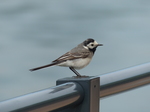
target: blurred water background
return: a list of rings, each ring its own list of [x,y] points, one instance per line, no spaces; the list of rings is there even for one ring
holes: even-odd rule
[[[47,64],[88,38],[94,38],[97,42],[105,44],[103,47],[99,47],[91,63],[85,68],[79,71],[81,74],[90,76],[103,74],[148,62],[150,61],[150,0],[83,0],[41,0],[1,0],[0,3],[0,101],[8,99],[25,94],[47,88],[55,85],[55,80],[66,77],[70,77],[74,75],[68,68],[58,67],[54,67],[32,72],[28,71],[31,68]],[[150,108],[150,85],[148,85],[143,87],[129,91],[100,100],[101,106],[100,108],[101,112],[149,112]]]

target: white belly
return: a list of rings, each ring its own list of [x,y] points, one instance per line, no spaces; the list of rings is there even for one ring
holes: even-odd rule
[[[83,59],[78,59],[72,60],[68,60],[65,62],[58,64],[58,66],[71,67],[75,68],[76,69],[81,69],[88,65],[90,63],[91,59],[87,58]]]

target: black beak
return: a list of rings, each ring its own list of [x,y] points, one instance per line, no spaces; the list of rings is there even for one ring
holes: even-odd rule
[[[96,46],[103,46],[103,44],[99,44]]]

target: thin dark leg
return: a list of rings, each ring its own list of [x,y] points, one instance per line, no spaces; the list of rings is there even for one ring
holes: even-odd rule
[[[81,76],[73,67],[69,67],[71,71],[72,70],[77,76],[81,77]]]

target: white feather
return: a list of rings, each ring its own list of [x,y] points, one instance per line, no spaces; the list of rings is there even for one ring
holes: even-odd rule
[[[83,58],[85,59],[81,58],[80,59],[70,60],[68,60],[57,65],[59,66],[68,67],[72,67],[76,69],[81,69],[88,65],[90,63],[91,59],[89,58]]]

